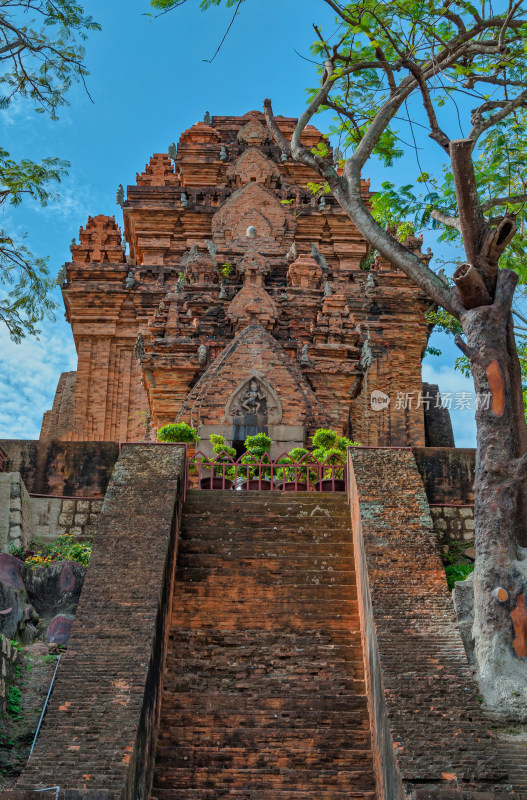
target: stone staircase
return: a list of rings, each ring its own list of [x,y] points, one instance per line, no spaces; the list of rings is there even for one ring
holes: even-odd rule
[[[208,800],[231,797],[249,800],[330,800],[341,798],[372,800],[376,797],[359,625],[349,512],[344,494],[190,491],[185,505],[180,538],[152,797],[162,800]]]

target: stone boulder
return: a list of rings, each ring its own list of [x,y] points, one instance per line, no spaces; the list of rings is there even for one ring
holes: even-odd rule
[[[49,642],[63,644],[67,642],[86,573],[86,568],[73,561],[58,562],[48,566],[34,567],[28,566],[10,554],[0,553],[0,632],[9,639],[17,636],[26,644],[30,644],[47,630],[46,636]]]
[[[47,640],[50,644],[67,645],[69,640],[74,620],[74,616],[71,615],[59,614],[52,619],[48,627],[46,636]]]
[[[69,614],[74,613],[78,603],[84,580],[86,568],[76,562],[69,561],[55,563],[49,566],[43,567],[26,568],[24,578],[25,587],[30,601],[40,616],[49,617],[59,614]]]

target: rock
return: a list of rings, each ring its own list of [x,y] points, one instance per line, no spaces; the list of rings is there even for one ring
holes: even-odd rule
[[[456,582],[452,595],[455,610],[457,618],[458,625],[464,645],[468,660],[471,666],[475,668],[474,642],[472,636],[472,631],[474,619],[474,598],[473,573],[464,581],[460,582]]]
[[[16,635],[19,625],[23,617],[23,609],[26,598],[23,588],[18,590],[0,580],[0,611],[5,612],[0,615],[0,632],[6,637],[10,639]]]
[[[476,555],[476,551],[474,547],[469,547],[464,550],[463,553],[464,556],[473,561],[475,561]]]
[[[32,570],[27,570],[25,577],[26,589],[30,600],[39,615],[49,617],[62,613],[67,615],[75,612],[81,592],[86,570],[82,565],[71,561],[54,563],[47,567],[36,567]]]
[[[9,554],[5,553],[0,553],[0,581],[14,589],[25,589],[23,576],[24,564],[20,560]]]
[[[70,615],[59,614],[52,619],[47,631],[47,641],[51,644],[60,644],[65,645],[68,643],[74,619],[74,617]]]
[[[29,622],[24,625],[22,630],[19,630],[19,635],[20,639],[24,645],[30,645],[34,642],[38,635],[38,629],[33,623]]]

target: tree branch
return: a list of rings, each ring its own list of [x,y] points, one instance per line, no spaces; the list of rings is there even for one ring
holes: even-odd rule
[[[433,209],[431,212],[431,217],[445,226],[454,228],[461,233],[461,224],[459,218],[450,216],[437,209]]]
[[[476,125],[474,125],[468,137],[473,140],[473,148],[477,140],[483,132],[497,123],[506,117],[517,108],[527,104],[527,88],[515,98],[507,103],[496,113],[490,116],[485,119],[481,118]]]
[[[527,202],[527,193],[523,193],[525,194],[514,195],[502,197],[494,198],[482,203],[482,210],[485,211],[497,206],[510,205]]]
[[[402,65],[407,67],[417,82],[423,99],[423,104],[427,114],[431,130],[430,137],[439,144],[446,153],[449,154],[449,148],[450,140],[440,127],[437,118],[430,95],[428,87],[421,71],[413,62],[406,60]]]

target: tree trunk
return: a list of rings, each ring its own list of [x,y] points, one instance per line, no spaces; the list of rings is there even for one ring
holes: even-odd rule
[[[476,556],[474,576],[474,618],[473,637],[478,679],[486,704],[491,712],[514,719],[527,718],[527,666],[518,656],[512,644],[516,634],[510,614],[527,587],[527,562],[517,544],[516,524],[519,492],[522,483],[517,456],[519,445],[516,439],[517,425],[513,379],[514,363],[510,358],[508,325],[516,275],[506,270],[499,270],[495,304],[466,311],[461,320],[466,340],[478,403],[476,415],[477,429],[477,452],[474,490],[475,500]],[[506,590],[507,598],[504,603],[496,597],[498,587]]]
[[[516,450],[515,455],[519,457],[527,453],[527,426],[523,397],[521,370],[514,334],[514,322],[510,314],[507,327],[507,338],[508,350],[511,367],[511,397],[513,405]],[[519,494],[516,521],[517,542],[520,546],[527,547],[527,481],[523,481]]]

